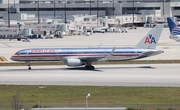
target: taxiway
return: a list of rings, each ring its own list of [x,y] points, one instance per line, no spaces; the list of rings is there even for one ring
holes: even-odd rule
[[[180,64],[129,64],[127,65],[95,65],[96,69],[97,70],[87,70],[86,71],[84,67],[76,68],[70,68],[66,66],[32,66],[32,70],[28,70],[26,66],[22,66],[0,67],[0,84],[24,85],[78,85],[99,86],[151,86],[172,87],[180,87],[180,68],[179,70]]]

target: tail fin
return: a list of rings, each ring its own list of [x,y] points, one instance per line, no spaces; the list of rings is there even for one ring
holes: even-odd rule
[[[171,33],[172,31],[176,26],[177,28],[177,26],[173,20],[169,17],[167,18],[168,26]]]
[[[171,34],[174,35],[180,35],[180,30],[174,21],[169,17],[167,19],[169,29]]]
[[[164,24],[157,24],[143,39],[135,46],[136,48],[147,49],[155,49],[159,40],[161,34],[164,26]]]

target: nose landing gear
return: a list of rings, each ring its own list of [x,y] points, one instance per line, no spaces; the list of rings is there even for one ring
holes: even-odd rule
[[[28,69],[31,70],[31,66],[29,61],[28,63],[27,61]]]

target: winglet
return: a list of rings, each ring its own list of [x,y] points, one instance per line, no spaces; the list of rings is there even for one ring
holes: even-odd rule
[[[165,24],[158,24],[143,38],[135,47],[135,48],[146,49],[155,49],[157,45],[163,29],[164,25]]]
[[[114,52],[116,47],[114,47],[110,53],[110,56],[112,56]]]
[[[114,47],[108,56],[112,56],[114,52],[116,47]]]
[[[99,43],[101,44],[97,47],[100,48],[102,44],[103,43]]]
[[[101,59],[101,61],[108,61],[113,54],[115,50],[116,47],[115,46],[112,50],[106,57]]]

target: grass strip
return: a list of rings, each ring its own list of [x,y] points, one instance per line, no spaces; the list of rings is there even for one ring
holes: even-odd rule
[[[89,107],[122,107],[141,108],[152,108],[155,110],[154,108],[171,108],[175,104],[176,108],[180,109],[180,88],[176,87],[123,87],[111,86],[113,87],[105,86],[49,86],[18,85],[0,85],[0,103],[2,108],[3,104],[7,104],[11,105],[12,99],[12,98],[18,90],[19,91],[21,100],[23,101],[24,106],[28,107],[32,107],[37,104],[38,101],[40,101],[43,107],[85,107],[85,98],[88,93],[92,94],[90,95],[92,96],[88,97]]]

